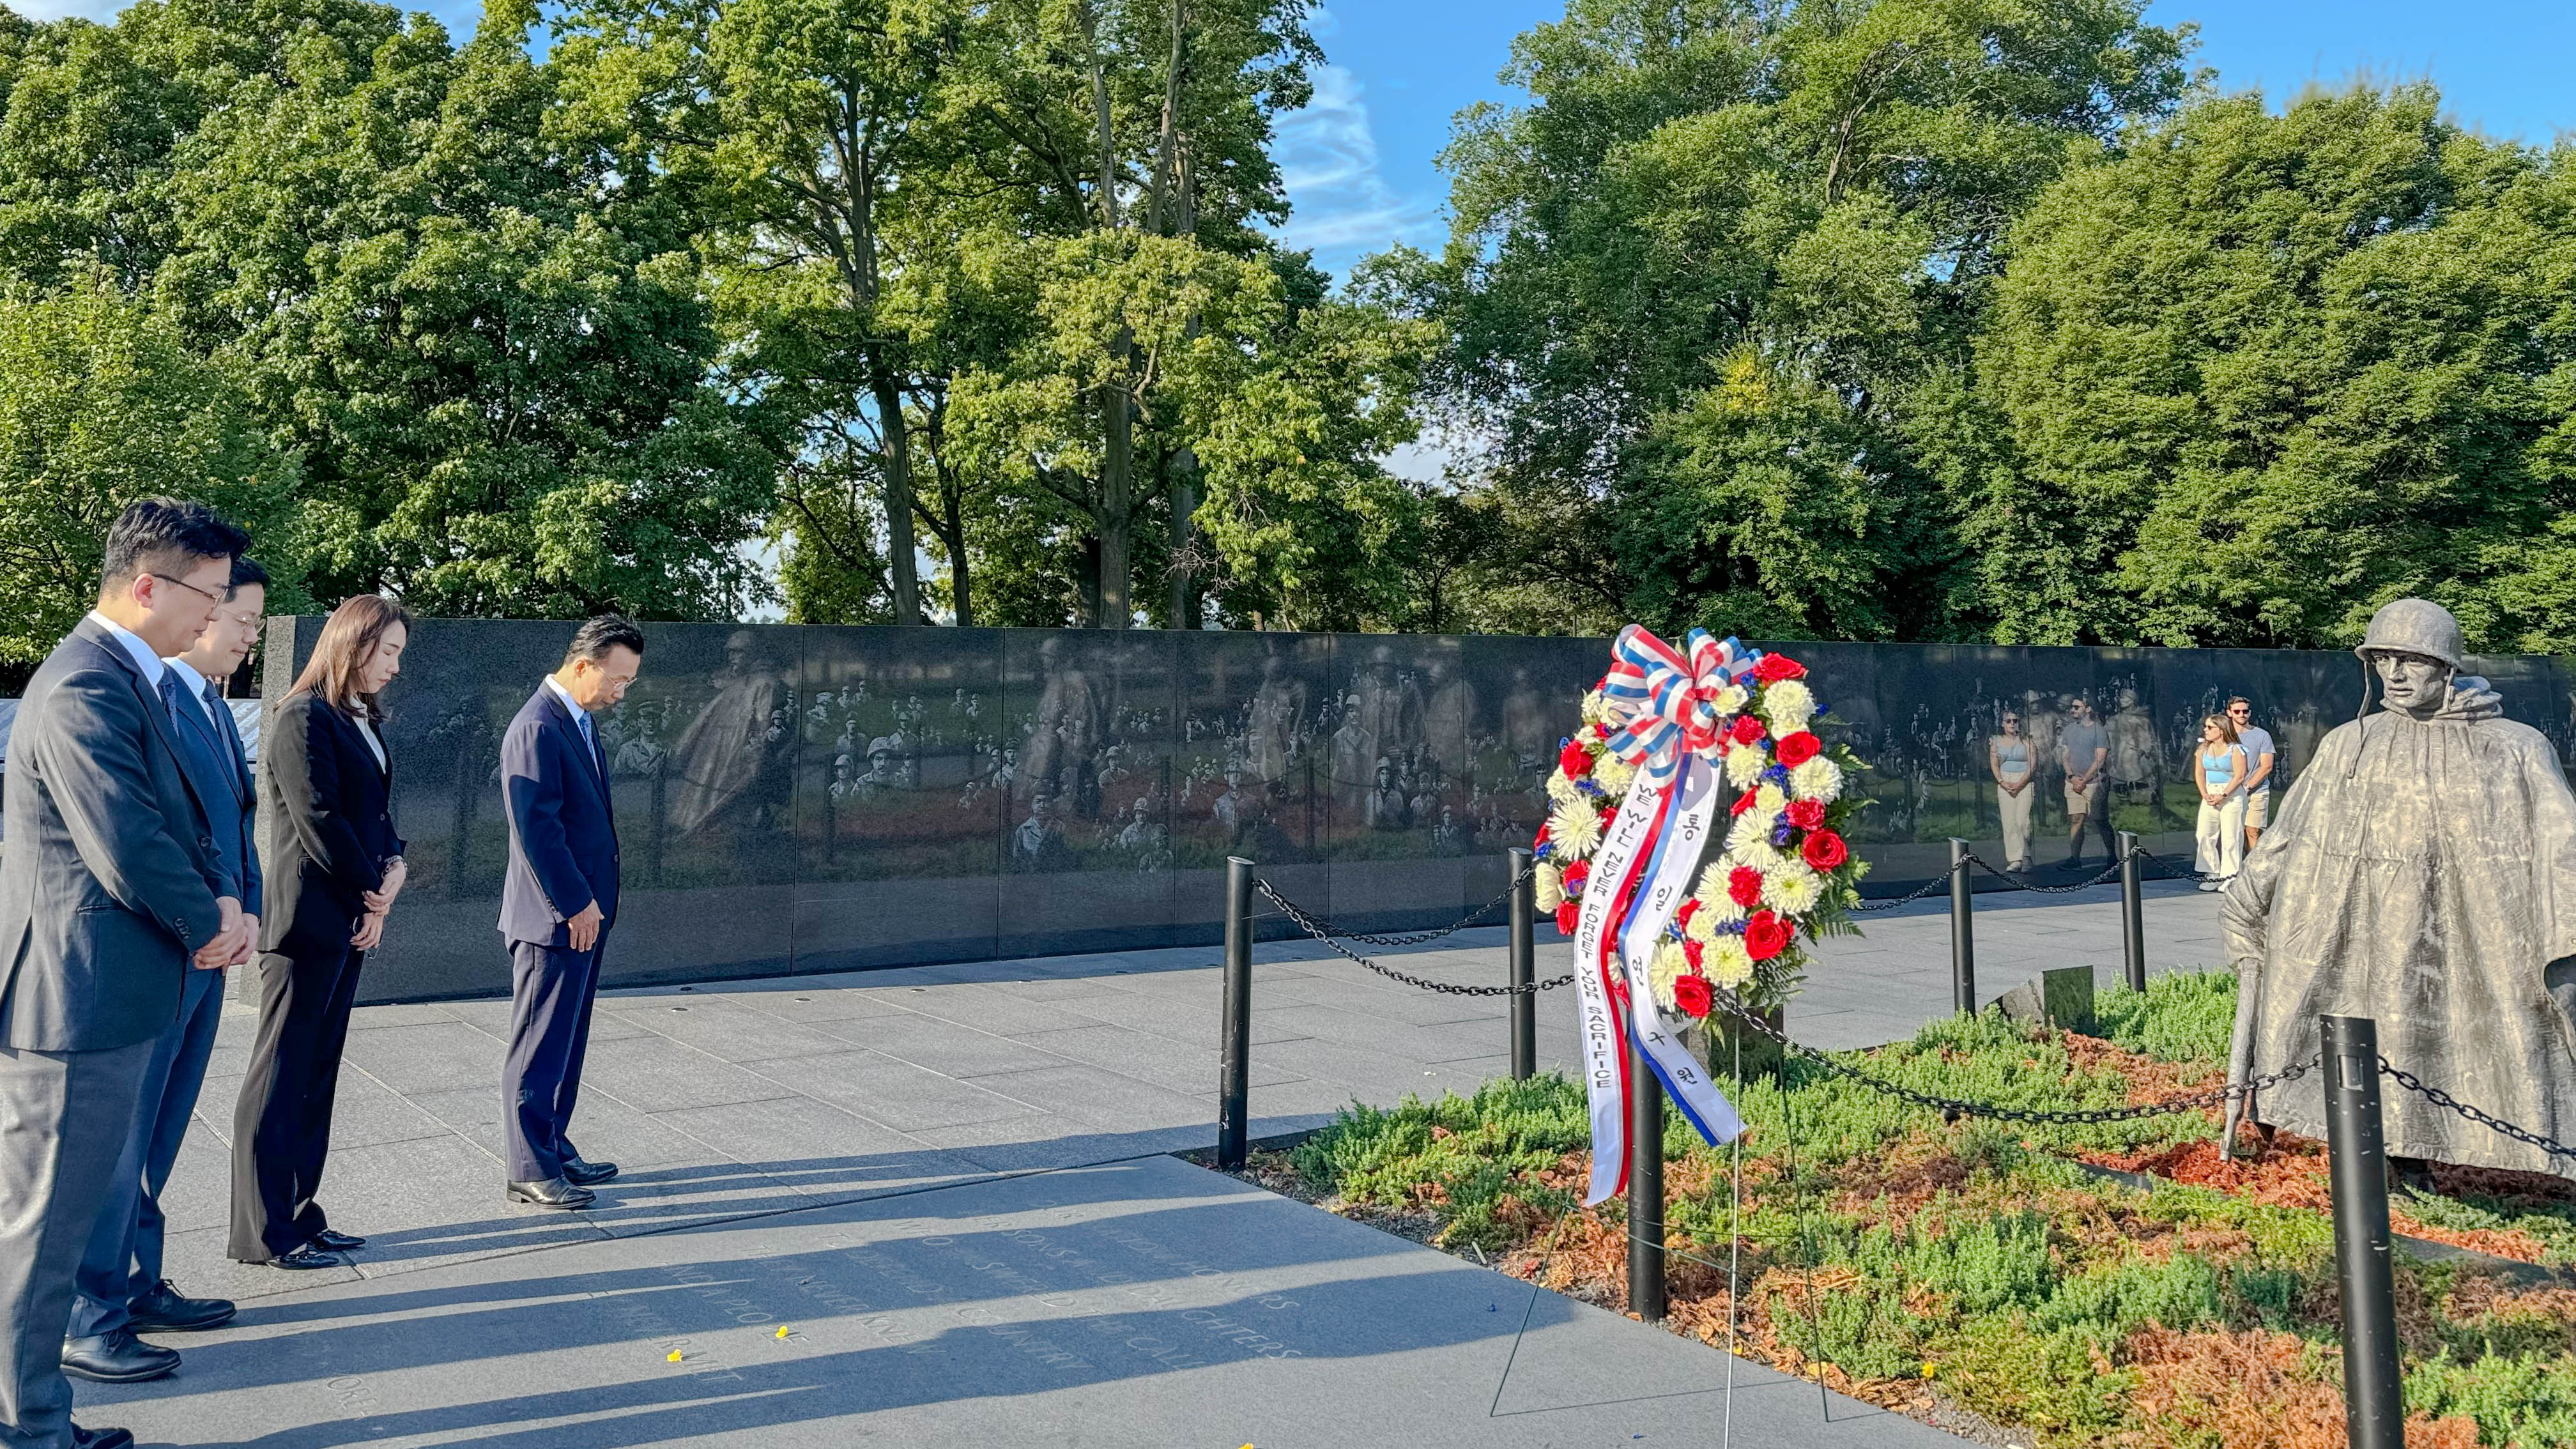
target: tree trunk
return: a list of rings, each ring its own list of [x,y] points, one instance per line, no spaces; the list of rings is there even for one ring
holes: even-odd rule
[[[1119,630],[1130,628],[1132,612],[1132,571],[1131,558],[1133,494],[1133,409],[1124,386],[1110,388],[1104,398],[1104,444],[1100,504],[1096,514],[1100,546],[1098,627]],[[1118,351],[1123,362],[1128,350],[1123,339]]]
[[[889,528],[889,558],[894,614],[897,625],[921,625],[914,512],[915,498],[912,483],[908,425],[898,384],[873,347],[870,358],[871,386],[885,448],[882,461],[885,486],[883,505]]]
[[[1200,590],[1194,562],[1196,533],[1193,516],[1198,503],[1197,468],[1194,451],[1185,443],[1176,450],[1170,464],[1169,494],[1171,507],[1170,627],[1177,629],[1199,629],[1201,625]]]
[[[1101,567],[1102,549],[1101,541],[1096,533],[1083,539],[1083,558],[1082,567],[1079,627],[1090,628],[1102,627]]]

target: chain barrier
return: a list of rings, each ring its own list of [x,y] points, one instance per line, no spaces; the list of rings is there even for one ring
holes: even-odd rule
[[[1977,1117],[2021,1123],[2089,1125],[2131,1120],[2216,1106],[2302,1077],[2317,1068],[2321,1059],[2315,1056],[2277,1072],[2243,1082],[2162,1099],[2152,1103],[2116,1108],[2080,1110],[2021,1109],[1966,1099],[1948,1098],[1910,1088],[1855,1068],[1820,1050],[1795,1042],[1731,997],[1718,1000],[1719,1007],[1766,1038],[1837,1075],[1952,1117]]]
[[[1901,897],[1875,901],[1863,900],[1856,902],[1849,908],[1856,912],[1870,912],[1887,910],[1908,904],[1947,887],[1951,879],[1963,866],[1964,862],[1954,862],[1952,865],[1911,893]]]
[[[2453,1112],[2472,1123],[2484,1126],[2506,1137],[2556,1157],[2576,1160],[2576,1151],[2549,1138],[2498,1118],[2472,1105],[2460,1102],[2441,1089],[2427,1085],[2419,1078],[2394,1066],[2383,1054],[2378,1060],[2379,1070],[2404,1089],[2422,1096],[2433,1105]]]
[[[2061,894],[2090,889],[2115,879],[2122,869],[2121,863],[2115,860],[2096,876],[2077,883],[2055,886],[2036,885],[1997,868],[1971,852],[1966,858],[1966,862],[1974,865],[1996,879],[2002,881],[2011,889],[2047,894]]]
[[[1396,982],[1443,994],[1479,997],[1527,995],[1572,984],[1576,978],[1573,973],[1521,986],[1475,986],[1437,981],[1396,971],[1348,949],[1329,930],[1328,924],[1311,915],[1282,896],[1265,879],[1255,877],[1255,889],[1309,935],[1349,961]]]
[[[1454,924],[1435,930],[1406,934],[1380,935],[1335,930],[1329,921],[1288,905],[1264,884],[1261,889],[1302,927],[1320,939],[1335,938],[1388,947],[1412,946],[1444,938],[1480,923],[1483,917],[1506,904],[1522,882],[1534,876],[1540,862],[1535,860],[1515,876],[1498,895]]]

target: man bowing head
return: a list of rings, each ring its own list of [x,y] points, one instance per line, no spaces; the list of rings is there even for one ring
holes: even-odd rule
[[[512,1026],[502,1085],[509,1200],[562,1210],[586,1207],[595,1199],[590,1186],[616,1176],[615,1164],[584,1162],[566,1135],[579,1087],[602,955],[618,902],[619,862],[607,763],[592,716],[615,707],[639,673],[645,638],[635,622],[605,614],[580,626],[557,672],[545,679],[508,728],[499,753],[511,852],[499,923],[511,953],[514,991]]]

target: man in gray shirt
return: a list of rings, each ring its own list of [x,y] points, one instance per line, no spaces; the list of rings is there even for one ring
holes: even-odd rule
[[[2105,775],[2109,755],[2107,731],[2096,719],[2090,702],[2078,696],[2071,702],[2069,719],[2059,732],[2059,758],[2065,781],[2064,794],[2070,825],[2068,868],[2081,868],[2084,835],[2089,824],[2101,835],[2106,862],[2113,856],[2108,811],[2110,793]]]
[[[2239,744],[2247,757],[2248,775],[2243,787],[2246,797],[2245,826],[2246,844],[2249,851],[2259,839],[2268,820],[2268,806],[2276,760],[2274,740],[2268,731],[2250,724],[2251,704],[2245,697],[2239,696],[2230,700],[2226,711],[2237,731]]]

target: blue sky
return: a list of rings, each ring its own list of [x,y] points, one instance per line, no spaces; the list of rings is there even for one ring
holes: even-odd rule
[[[1316,27],[1330,63],[1317,78],[1316,103],[1281,127],[1281,155],[1296,210],[1286,236],[1338,273],[1365,254],[1399,241],[1434,245],[1444,233],[1445,184],[1434,163],[1456,111],[1478,100],[1511,98],[1497,79],[1513,35],[1563,12],[1563,0],[1340,0],[1319,13]],[[2229,90],[2259,85],[2276,105],[2311,81],[2338,83],[2359,72],[2381,79],[2433,78],[2459,120],[2492,133],[2545,144],[2576,124],[2576,95],[2564,83],[2564,68],[2576,54],[2576,2],[2556,0],[2154,0],[2149,17],[2159,24],[2201,23],[2197,64],[2215,67]],[[112,13],[117,0],[0,0],[34,16]],[[424,6],[462,31],[479,11],[479,0],[428,0]]]

